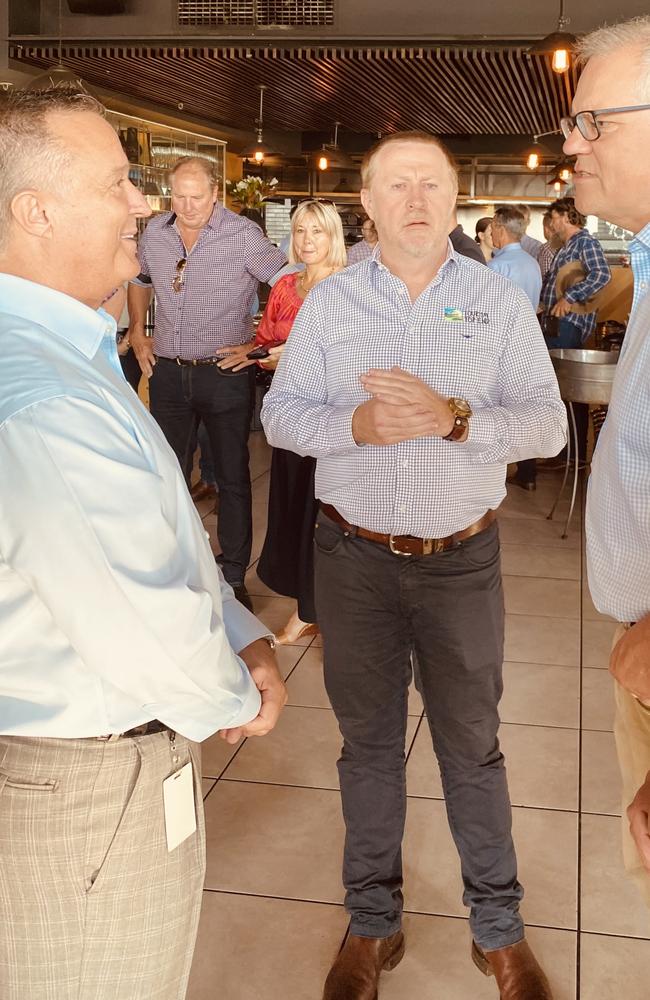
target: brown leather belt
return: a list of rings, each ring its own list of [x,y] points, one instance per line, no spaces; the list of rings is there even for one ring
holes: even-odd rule
[[[328,504],[321,504],[320,509],[329,518],[343,528],[344,534],[362,538],[389,548],[394,554],[402,556],[425,555],[442,552],[487,529],[497,519],[496,511],[490,509],[477,521],[460,531],[443,538],[420,538],[409,535],[394,535],[371,531],[361,527],[352,525],[343,518],[336,508]]]
[[[163,356],[153,355],[157,360],[169,362],[181,366],[192,366],[192,367],[208,365],[217,365],[224,360],[225,356],[216,356],[198,359],[183,359],[179,357],[171,358]]]

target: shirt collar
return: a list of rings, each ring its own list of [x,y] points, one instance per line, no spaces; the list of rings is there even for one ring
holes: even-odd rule
[[[630,242],[630,250],[633,251],[650,253],[650,222],[648,222],[634,237]]]
[[[218,202],[216,202],[210,217],[203,228],[208,227],[215,230],[218,229],[223,211],[223,206]],[[175,212],[172,212],[165,225],[169,227],[174,227],[176,222],[177,216]]]
[[[104,336],[114,336],[116,325],[114,320],[102,309],[96,311],[71,296],[43,285],[5,273],[0,273],[0,312],[16,316],[43,327],[69,343],[89,359],[95,355]]]
[[[510,243],[499,249],[494,251],[493,256],[498,256],[505,253],[507,251],[516,251],[524,252],[520,242],[516,242]]]
[[[379,242],[375,247],[369,260],[375,271],[386,271],[390,270],[381,262],[381,246]],[[461,256],[455,250],[449,238],[447,244],[447,254],[445,259],[439,270],[438,275],[446,268],[451,259],[457,264]]]

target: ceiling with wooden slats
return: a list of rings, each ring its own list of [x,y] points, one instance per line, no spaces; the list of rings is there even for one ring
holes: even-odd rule
[[[170,48],[63,44],[63,63],[81,75],[88,83],[176,111],[181,103],[186,112],[210,125],[251,130],[259,108],[258,84],[265,83],[264,125],[268,130],[293,132],[331,131],[334,120],[341,123],[342,145],[346,132],[373,133],[407,129],[421,129],[444,135],[532,135],[556,130],[561,116],[568,112],[576,83],[576,69],[559,76],[551,70],[548,57],[527,55],[525,48],[437,47],[362,47]],[[10,51],[12,57],[31,66],[46,68],[57,62],[56,48],[15,44]]]

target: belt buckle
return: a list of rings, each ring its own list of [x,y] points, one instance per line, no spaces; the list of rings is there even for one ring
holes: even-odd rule
[[[408,558],[412,556],[412,553],[403,551],[395,547],[394,541],[395,537],[392,533],[389,537],[389,548],[392,553],[400,556]]]
[[[179,356],[177,356],[176,359],[175,359],[178,366],[182,366],[182,362]]]

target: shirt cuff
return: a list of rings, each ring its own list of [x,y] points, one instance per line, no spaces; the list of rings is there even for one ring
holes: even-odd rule
[[[223,616],[225,632],[232,649],[238,654],[251,643],[262,638],[272,639],[274,634],[234,597],[230,599],[223,599]]]
[[[365,447],[355,441],[352,430],[352,421],[359,404],[351,407],[338,408],[333,412],[328,423],[328,450],[329,454],[341,453]]]
[[[484,408],[479,411],[475,411],[469,421],[468,435],[464,442],[459,442],[460,446],[478,455],[489,452],[493,452],[501,447],[507,435],[507,423],[503,414],[494,408]]]

